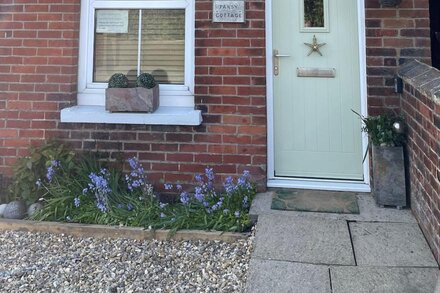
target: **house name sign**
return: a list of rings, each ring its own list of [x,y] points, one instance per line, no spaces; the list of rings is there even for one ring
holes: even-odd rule
[[[245,23],[245,0],[228,1],[226,0],[213,0],[213,22],[225,23]]]

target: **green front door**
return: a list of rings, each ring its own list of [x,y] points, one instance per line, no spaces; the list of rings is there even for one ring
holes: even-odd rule
[[[357,0],[272,0],[273,47],[274,123],[274,168],[275,177],[363,180],[362,156],[362,142],[360,120],[351,110],[360,111],[361,103],[358,20]]]

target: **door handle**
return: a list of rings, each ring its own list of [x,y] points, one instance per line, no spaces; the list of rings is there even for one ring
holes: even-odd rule
[[[278,76],[279,74],[279,58],[282,57],[290,57],[290,55],[286,54],[280,54],[278,50],[276,49],[274,49],[273,52],[273,72],[275,76]]]

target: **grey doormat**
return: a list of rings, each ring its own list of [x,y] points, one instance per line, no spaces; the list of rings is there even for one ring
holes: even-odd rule
[[[335,192],[329,191],[307,190],[283,189],[279,189],[274,192],[271,209],[278,210],[285,210],[300,211],[315,212],[338,213],[342,213],[359,214],[359,209],[355,193],[351,192]]]

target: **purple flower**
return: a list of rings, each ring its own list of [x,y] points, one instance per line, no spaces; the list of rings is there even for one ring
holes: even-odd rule
[[[202,188],[198,186],[196,187],[195,188],[195,192],[194,197],[200,202],[204,201],[205,196],[202,192]]]
[[[107,208],[106,204],[102,201],[97,200],[99,201],[96,202],[96,206],[102,213],[106,213],[107,212]]]
[[[127,204],[127,209],[128,211],[132,211],[134,209],[134,205],[130,203]]]
[[[167,205],[167,203],[164,203],[160,202],[159,205],[160,209],[162,209],[166,207]]]
[[[55,169],[60,165],[59,161],[53,160],[52,159],[51,164],[47,169],[46,178],[47,178],[49,182],[51,182],[55,173]]]
[[[165,190],[171,190],[173,187],[173,185],[171,184],[165,183],[164,186]]]
[[[227,195],[231,195],[236,189],[236,186],[234,185],[233,178],[230,176],[226,178],[224,184],[223,183]]]
[[[160,213],[160,218],[165,218],[167,216],[163,213]]]
[[[74,205],[77,209],[80,205],[80,198],[79,197],[75,197],[74,200]]]
[[[202,180],[203,180],[201,175],[200,174],[196,174],[195,176],[195,180],[198,182],[202,182]]]
[[[176,188],[179,192],[180,191],[182,190],[182,185],[178,184],[177,183]]]
[[[187,205],[189,204],[190,199],[188,193],[185,191],[181,193],[180,196],[180,200],[182,204]]]
[[[91,181],[88,186],[87,192],[93,192],[95,196],[96,202],[97,207],[100,211],[105,213],[108,209],[108,194],[112,192],[111,188],[109,187],[108,180],[110,174],[107,169],[101,169],[98,174],[94,173],[90,173],[89,178]]]
[[[136,157],[135,157],[128,159],[129,164],[131,168],[131,169],[130,173],[125,176],[125,180],[127,183],[127,187],[129,191],[133,191],[134,189],[142,187],[146,187],[145,173],[144,169]]]
[[[135,157],[131,157],[133,158],[128,159],[129,164],[131,168],[132,170],[133,168],[133,170],[138,168],[139,164],[138,159]]]
[[[235,217],[238,218],[240,217],[240,211],[235,211],[234,214]]]
[[[214,172],[212,168],[206,168],[205,170],[205,174],[208,180],[209,181],[213,181],[215,176],[214,173]]]

